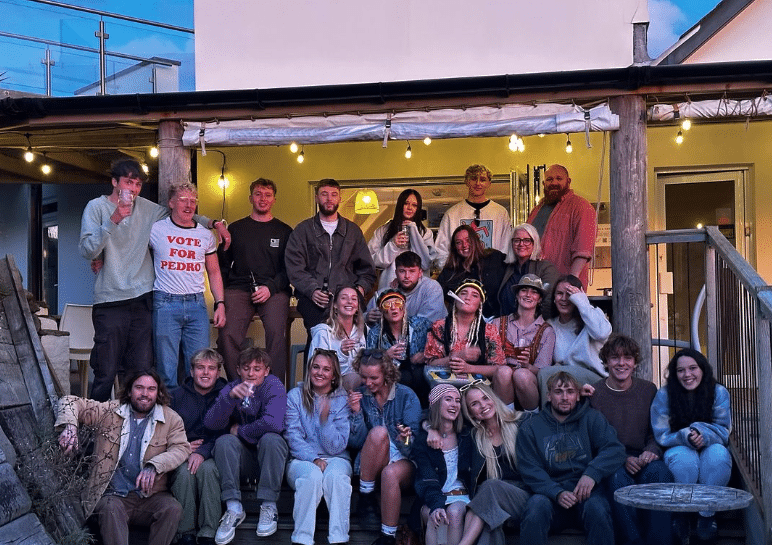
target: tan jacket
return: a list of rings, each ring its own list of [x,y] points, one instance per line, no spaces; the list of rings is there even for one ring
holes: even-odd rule
[[[82,493],[82,501],[86,517],[90,516],[109,483],[128,442],[130,406],[126,404],[121,405],[116,399],[105,403],[73,396],[66,396],[59,399],[56,427],[68,424],[92,426],[96,428],[94,453],[95,463],[91,469],[87,487]],[[169,407],[156,405],[151,415],[151,419],[142,438],[141,457],[144,465],[149,464],[153,466],[158,474],[155,480],[152,493],[167,490],[167,474],[185,462],[191,452],[181,417]]]

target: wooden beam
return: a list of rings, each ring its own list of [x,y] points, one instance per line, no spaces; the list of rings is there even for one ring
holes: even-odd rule
[[[614,331],[632,337],[641,347],[641,361],[638,367],[638,374],[650,381],[652,377],[651,330],[648,256],[645,236],[648,218],[647,203],[647,152],[646,129],[646,104],[643,96],[626,96],[612,99],[610,105],[613,112],[619,115],[620,130],[611,133],[610,159],[611,245]]]
[[[168,202],[168,195],[170,187],[175,184],[191,181],[191,163],[190,152],[182,144],[183,127],[178,119],[171,121],[162,121],[159,125],[158,192],[158,203],[166,206]]]

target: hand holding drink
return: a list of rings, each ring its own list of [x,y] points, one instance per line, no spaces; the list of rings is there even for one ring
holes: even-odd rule
[[[130,190],[126,189],[120,189],[118,192],[118,200],[116,208],[111,217],[111,219],[114,223],[119,224],[124,219],[132,214],[133,208],[134,196]]]

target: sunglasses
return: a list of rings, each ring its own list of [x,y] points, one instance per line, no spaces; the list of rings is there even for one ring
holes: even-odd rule
[[[475,227],[479,227],[480,223],[480,209],[475,208],[474,212],[474,216],[475,218],[473,222],[473,223]]]
[[[384,310],[390,310],[393,308],[399,309],[404,308],[404,301],[398,298],[392,298],[382,302],[380,306]]]
[[[335,357],[337,360],[337,352],[334,350],[325,349],[321,348],[316,348],[313,352],[311,357],[312,359],[318,355],[322,355],[325,356],[329,358]]]
[[[469,383],[463,385],[459,387],[459,391],[462,393],[466,392],[469,389],[473,387],[481,384],[485,384],[486,381],[483,379],[477,379]]]
[[[362,359],[366,358],[380,360],[384,359],[385,350],[380,349],[364,349],[361,353],[360,358]]]

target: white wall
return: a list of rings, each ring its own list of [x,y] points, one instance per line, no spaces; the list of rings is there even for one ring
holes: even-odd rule
[[[629,66],[632,62],[632,23],[648,20],[647,0],[587,0],[579,3],[562,0],[523,1],[399,0],[228,0],[195,0],[196,58],[196,90],[286,87],[542,72]]]
[[[717,62],[729,62],[772,59],[772,42],[768,38],[769,34],[768,27],[769,22],[772,18],[772,0],[755,0],[751,4],[720,30],[705,44],[682,63],[687,64]]]

